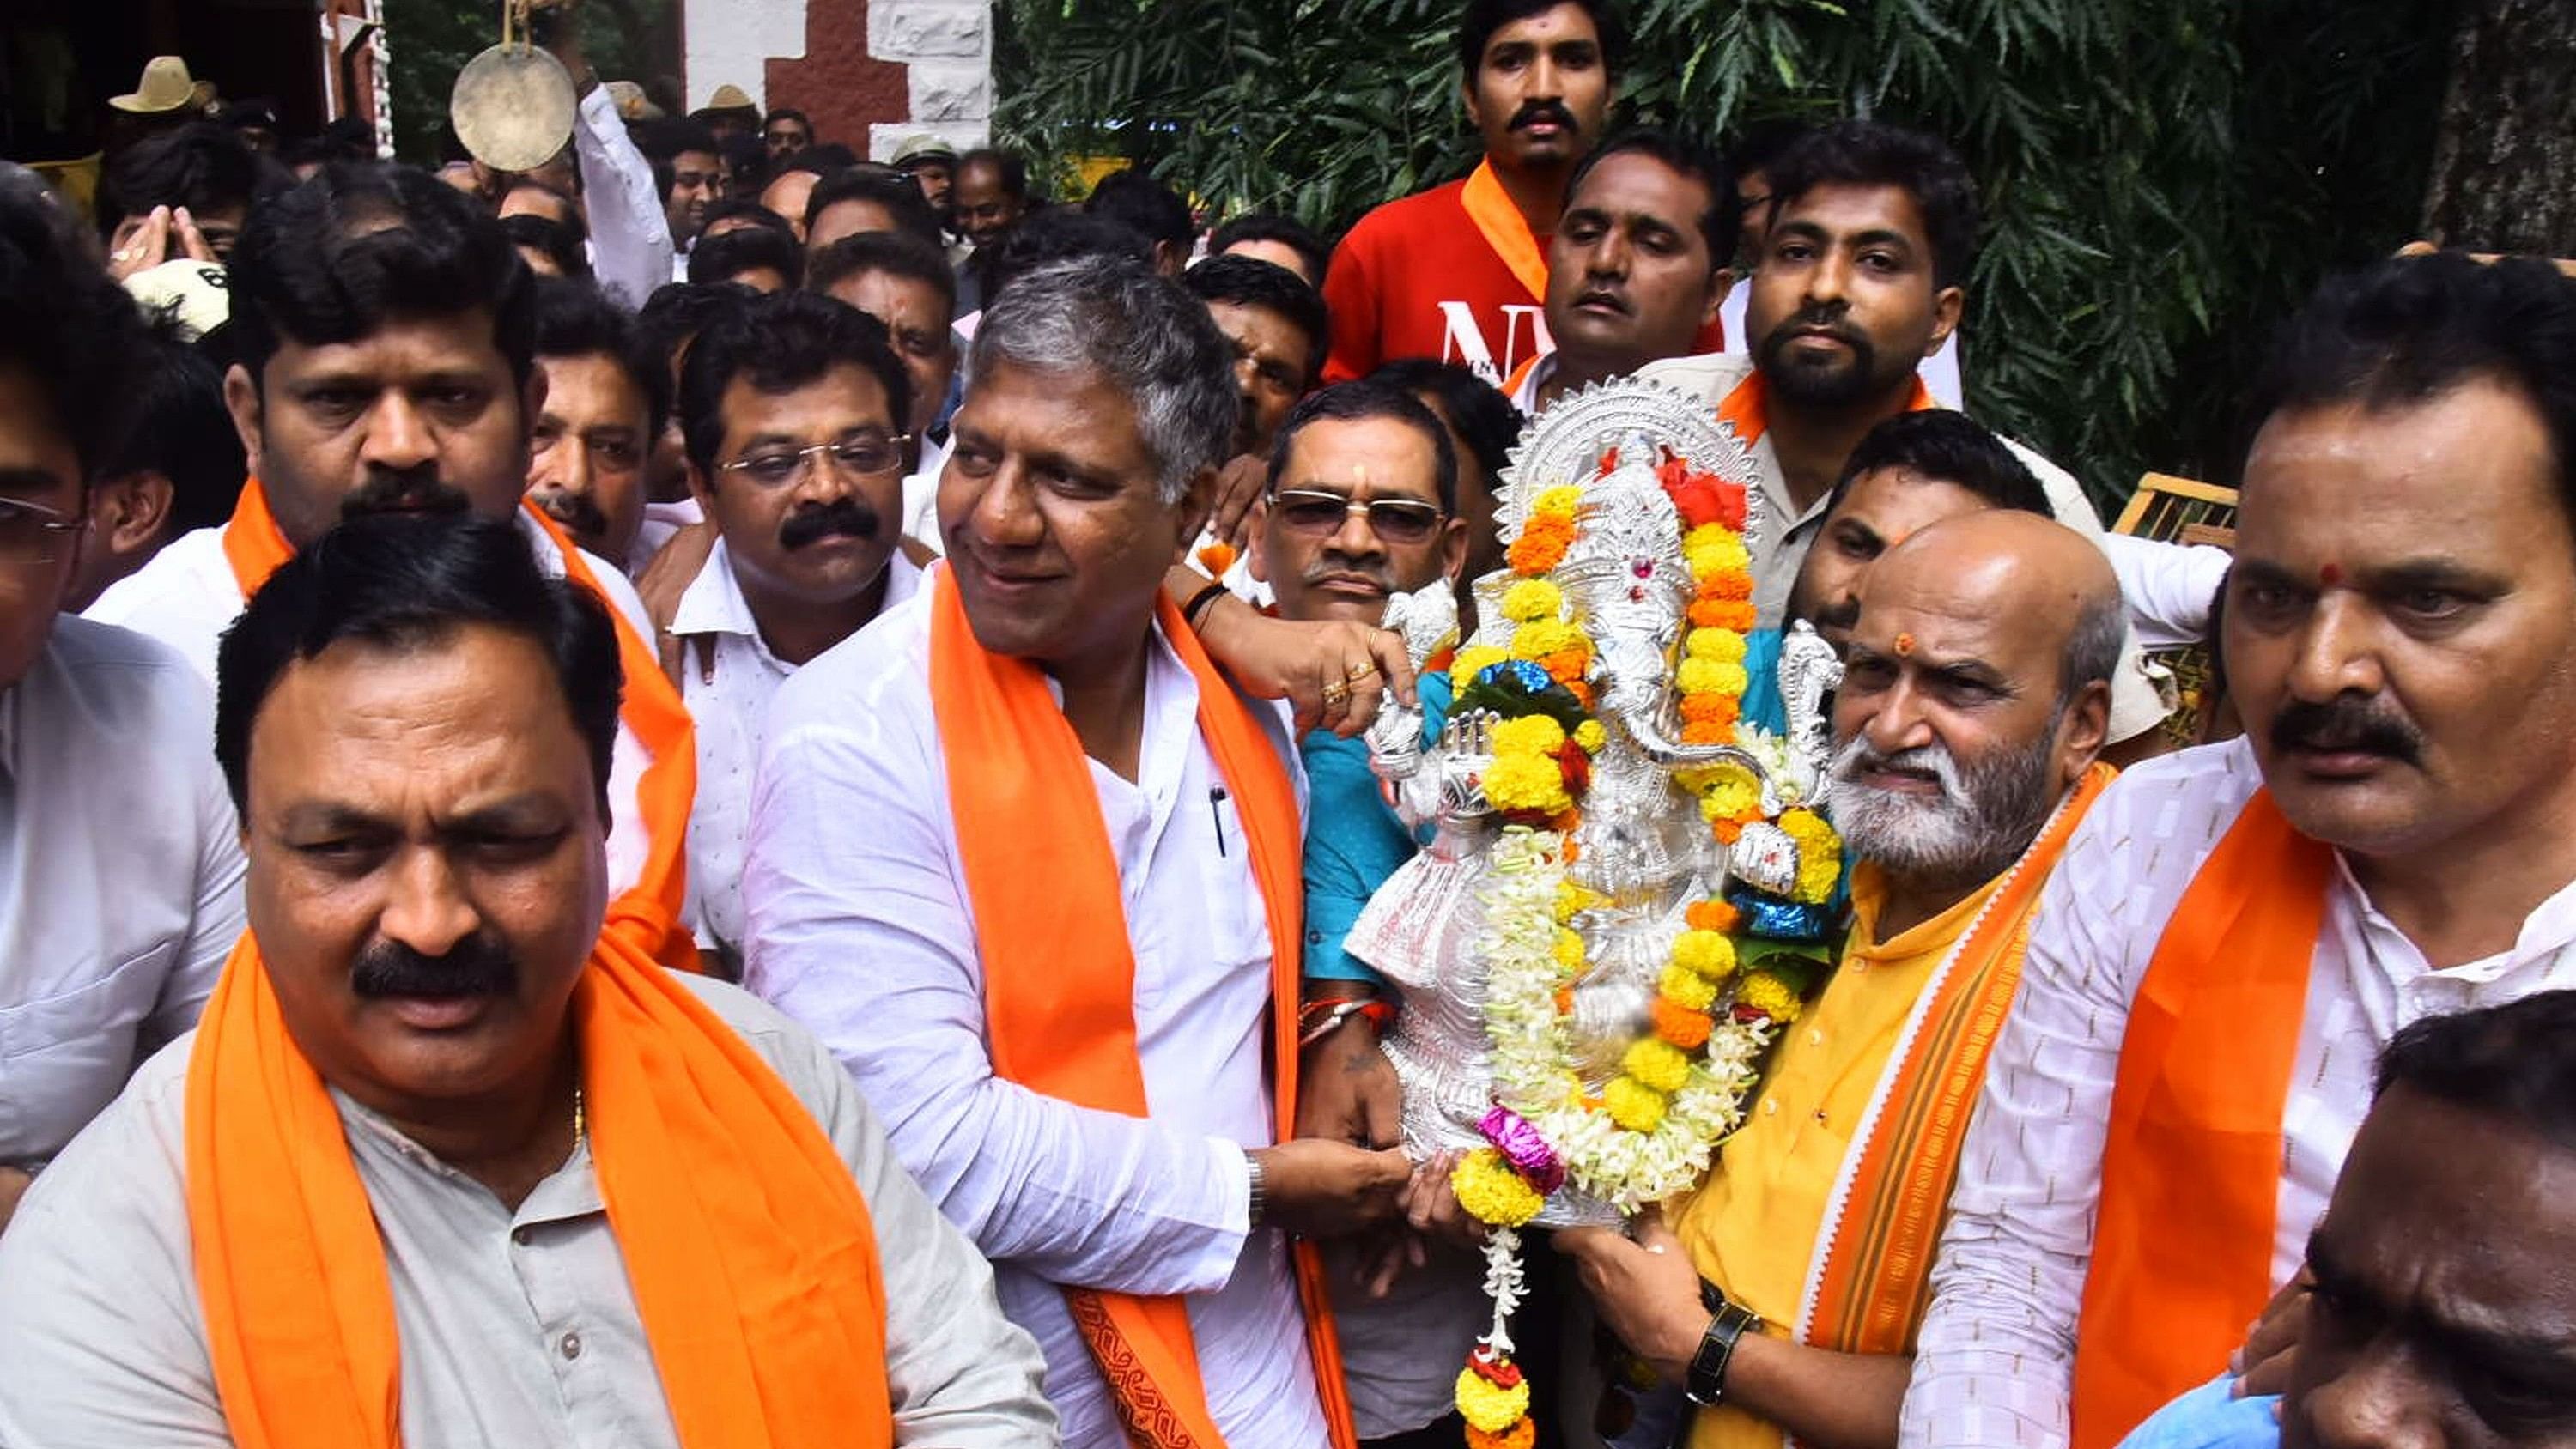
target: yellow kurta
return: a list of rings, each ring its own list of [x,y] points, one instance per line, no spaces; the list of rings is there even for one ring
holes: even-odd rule
[[[1854,925],[1833,978],[1780,1044],[1766,1080],[1741,1129],[1723,1145],[1718,1164],[1675,1224],[1700,1273],[1764,1319],[1767,1333],[1786,1338],[1794,1326],[1828,1202],[1858,1127],[1924,986],[2003,878],[1989,882],[1942,914],[1880,944],[1875,926],[1886,896],[1883,874],[1865,862],[1852,875]],[[1691,1449],[1780,1449],[1785,1437],[1777,1427],[1731,1406],[1697,1412],[1690,1437]]]

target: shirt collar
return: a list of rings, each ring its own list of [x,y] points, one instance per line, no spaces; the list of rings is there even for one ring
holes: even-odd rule
[[[755,618],[733,570],[726,541],[719,536],[697,576],[684,591],[671,619],[670,633],[681,637],[712,634],[744,636],[766,650]],[[920,589],[923,571],[906,557],[899,543],[887,562],[884,593],[879,606],[879,617]]]
[[[1849,884],[1855,923],[1844,954],[1876,958],[1904,958],[1949,945],[1965,931],[2012,870],[1999,873],[1936,916],[1916,924],[1891,940],[1879,941],[1877,923],[1886,904],[1889,889],[1885,871],[1876,861],[1861,861],[1855,864]]]

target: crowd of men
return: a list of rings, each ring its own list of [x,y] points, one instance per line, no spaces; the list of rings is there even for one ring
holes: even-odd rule
[[[1356,738],[1384,699],[1448,703],[1381,622],[1390,598],[1497,570],[1496,495],[1526,420],[1587,386],[1641,376],[1709,407],[1749,446],[1762,508],[1746,715],[1775,721],[1782,630],[1811,624],[1837,652],[1830,809],[1853,863],[1836,969],[1793,1024],[1702,1187],[1619,1228],[1559,1231],[1520,1330],[1546,1444],[2076,1449],[2562,1443],[2576,1432],[2576,279],[2539,260],[2406,256],[2330,280],[2286,327],[2252,389],[2234,552],[2110,537],[2070,470],[1956,410],[1960,335],[1980,226],[1975,182],[1947,142],[1869,119],[1760,130],[1723,155],[1664,130],[1607,131],[1626,56],[1609,0],[1467,0],[1457,84],[1485,154],[1468,178],[1378,207],[1332,245],[1282,215],[1214,217],[1137,170],[1051,203],[1015,155],[917,138],[880,166],[728,86],[706,112],[664,118],[554,39],[581,99],[564,154],[530,173],[391,165],[247,125],[153,113],[108,160],[92,220],[12,167],[0,198],[0,1445],[787,1444],[1530,1447],[1460,1424],[1452,1388],[1483,1319],[1476,1241],[1439,1161],[1409,1158],[1382,1031],[1404,997],[1344,947],[1370,895],[1414,852]],[[2144,650],[2210,647],[2229,709],[2178,753]]]

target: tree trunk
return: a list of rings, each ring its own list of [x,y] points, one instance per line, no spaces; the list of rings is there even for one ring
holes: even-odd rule
[[[2464,0],[2451,48],[2450,71],[2424,209],[2425,235],[2445,245],[2484,251],[2536,253],[2563,258],[2576,257],[2576,4],[2566,0]]]

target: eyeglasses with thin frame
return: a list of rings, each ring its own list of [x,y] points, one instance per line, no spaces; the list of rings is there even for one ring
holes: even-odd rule
[[[910,434],[863,433],[832,442],[797,448],[783,446],[763,447],[744,458],[720,464],[720,471],[739,474],[763,488],[781,488],[800,480],[821,456],[829,455],[844,472],[856,476],[876,476],[899,469],[903,462],[902,445],[909,440]]]
[[[29,565],[53,564],[65,556],[67,541],[85,532],[89,526],[88,518],[71,516],[45,506],[22,500],[0,498],[0,562]]]
[[[1405,545],[1422,543],[1432,537],[1446,516],[1436,504],[1411,499],[1385,498],[1362,500],[1319,489],[1280,489],[1271,494],[1271,504],[1289,529],[1322,537],[1339,531],[1350,516],[1362,516],[1379,539],[1388,544]]]

